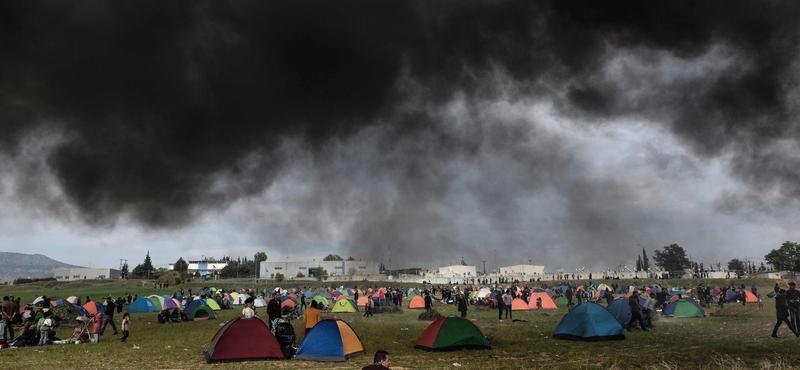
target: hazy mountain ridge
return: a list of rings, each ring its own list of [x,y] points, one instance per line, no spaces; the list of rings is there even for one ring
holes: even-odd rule
[[[17,278],[37,278],[54,277],[54,269],[60,267],[81,267],[61,262],[40,254],[27,254],[11,252],[0,252],[0,282],[6,281],[11,282]]]

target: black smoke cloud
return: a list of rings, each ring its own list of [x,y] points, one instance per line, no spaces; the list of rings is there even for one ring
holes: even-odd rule
[[[443,235],[461,231],[436,205],[444,202],[459,174],[448,164],[459,161],[481,166],[489,153],[522,175],[503,177],[507,183],[486,183],[469,189],[482,213],[502,231],[526,228],[512,218],[519,197],[555,185],[568,201],[567,219],[610,244],[625,227],[614,220],[623,210],[606,209],[597,199],[624,199],[625,184],[593,183],[581,177],[582,169],[568,146],[523,124],[481,115],[482,105],[501,96],[510,103],[552,100],[561,114],[590,124],[621,117],[635,117],[663,123],[700,157],[713,158],[732,148],[737,151],[730,170],[748,186],[778,188],[786,198],[800,194],[797,178],[798,159],[773,146],[778,140],[798,141],[796,101],[799,3],[793,2],[684,2],[652,3],[632,1],[374,2],[243,1],[234,3],[133,1],[19,2],[0,3],[0,150],[13,157],[21,152],[20,144],[45,128],[62,138],[42,155],[68,203],[88,225],[108,226],[124,215],[149,228],[179,228],[192,222],[197,216],[263,193],[293,162],[280,151],[288,141],[301,141],[313,156],[317,197],[337,194],[326,169],[332,144],[353,142],[364,130],[381,129],[377,154],[387,160],[370,162],[364,179],[388,177],[403,207],[389,206],[381,193],[371,194],[347,239],[352,248],[366,248],[388,238],[402,246],[433,237],[445,248],[459,243]],[[641,54],[638,63],[656,66],[660,52],[691,62],[720,47],[733,50],[733,68],[725,73],[645,86],[655,87],[640,95],[627,94],[630,85],[603,75],[607,60],[622,49]],[[453,130],[438,113],[457,97],[465,103],[468,126]],[[323,201],[298,205],[309,214],[319,210]],[[430,230],[412,238],[402,231],[415,228]],[[524,233],[506,243],[525,241]]]

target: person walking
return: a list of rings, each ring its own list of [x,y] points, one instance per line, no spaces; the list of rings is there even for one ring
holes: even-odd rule
[[[778,329],[782,323],[786,323],[787,325],[795,336],[800,336],[800,335],[787,319],[792,313],[793,308],[787,303],[787,291],[783,289],[780,289],[778,295],[775,296],[776,314],[777,321],[773,329],[772,338],[780,338],[777,334]]]
[[[793,281],[789,283],[789,288],[786,292],[785,296],[787,301],[787,303],[792,311],[789,312],[790,317],[790,321],[795,331],[797,331],[798,327],[800,324],[800,319],[797,312],[800,307],[800,292],[796,289],[796,285]]]
[[[107,299],[106,309],[105,316],[106,314],[106,319],[104,323],[100,332],[100,335],[103,335],[107,325],[110,324],[114,331],[113,334],[114,335],[118,334],[117,328],[115,324],[113,319],[116,306],[111,297],[109,296]]]
[[[130,314],[126,312],[123,316],[122,324],[121,324],[123,335],[121,339],[121,342],[125,342],[129,335],[130,315]]]
[[[637,322],[642,330],[643,331],[649,331],[645,326],[642,319],[641,314],[641,308],[639,302],[639,295],[634,292],[629,299],[629,305],[631,316],[630,320],[626,326],[626,330],[630,331],[632,325]]]

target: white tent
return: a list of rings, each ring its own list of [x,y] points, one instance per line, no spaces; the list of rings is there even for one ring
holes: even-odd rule
[[[77,304],[78,299],[79,298],[75,296],[71,296],[66,299],[66,300],[70,303],[74,305]]]
[[[152,300],[153,297],[157,298],[158,302],[159,302],[159,306],[157,307],[159,310],[163,310],[165,307],[165,298],[161,296],[157,295],[151,295],[146,297],[147,298]]]
[[[32,303],[34,305],[36,305],[38,303],[43,302],[43,296],[40,296],[36,298]]]
[[[255,307],[263,307],[267,306],[267,303],[263,298],[259,297],[260,298],[256,298],[254,302]]]
[[[232,303],[232,304],[237,305],[243,305],[248,297],[248,295],[244,294],[240,294],[235,297]]]
[[[479,298],[484,298],[490,295],[491,295],[491,290],[490,290],[487,288],[483,288],[478,291],[477,296]]]

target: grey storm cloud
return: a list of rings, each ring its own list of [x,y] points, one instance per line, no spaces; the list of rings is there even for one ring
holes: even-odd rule
[[[344,230],[343,249],[374,256],[386,243],[415,256],[433,248],[442,259],[454,248],[485,249],[491,244],[525,246],[535,232],[542,245],[569,236],[571,242],[614,245],[659,217],[635,217],[640,197],[628,181],[593,178],[581,148],[539,122],[539,118],[503,111],[550,101],[556,114],[592,129],[616,120],[637,120],[666,129],[691,151],[687,158],[653,150],[646,163],[682,177],[697,173],[696,159],[716,158],[733,153],[725,168],[749,189],[745,195],[727,195],[719,209],[732,213],[766,187],[774,197],[793,201],[800,194],[797,95],[800,4],[796,2],[734,2],[540,1],[380,2],[240,1],[236,3],[132,1],[10,1],[0,4],[0,151],[33,167],[13,170],[20,180],[14,190],[24,199],[48,199],[42,208],[61,216],[49,186],[24,186],[46,180],[59,190],[58,199],[88,226],[110,228],[123,216],[149,229],[180,229],[206,213],[224,210],[239,201],[260,198],[275,184],[298,170],[309,189],[286,206],[294,220],[283,225],[296,232],[326,234],[326,222]],[[531,215],[528,207],[561,207],[552,218]],[[31,155],[29,144],[38,139],[50,143]]]

